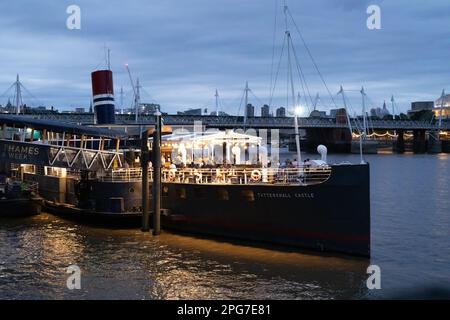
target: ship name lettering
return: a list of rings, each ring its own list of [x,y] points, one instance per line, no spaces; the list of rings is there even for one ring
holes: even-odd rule
[[[296,193],[295,196],[297,198],[312,198],[310,199],[314,198],[314,193]]]
[[[291,194],[287,193],[259,193],[257,194],[259,198],[291,198]]]
[[[39,154],[39,148],[35,147],[27,146],[19,146],[10,144],[6,144],[5,146],[4,144],[4,152],[8,154],[8,158],[18,160],[25,160],[29,159],[30,156],[38,156]]]

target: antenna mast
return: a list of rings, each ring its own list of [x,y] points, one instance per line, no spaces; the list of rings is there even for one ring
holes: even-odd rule
[[[218,91],[216,88],[215,94],[215,98],[216,112],[216,116],[219,116],[219,100],[218,102],[219,96]]]

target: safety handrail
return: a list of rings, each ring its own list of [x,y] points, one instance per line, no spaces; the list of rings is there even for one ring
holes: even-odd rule
[[[174,169],[162,168],[161,175],[162,182],[167,183],[226,184],[305,184],[309,185],[322,183],[329,179],[331,172],[331,166],[325,166],[315,167],[307,166],[303,166],[298,168],[240,168],[233,167],[229,168],[172,168]],[[137,182],[142,180],[142,168],[128,168],[105,171],[102,175],[98,177],[100,181],[107,182]],[[153,168],[149,168],[149,181],[153,181]]]

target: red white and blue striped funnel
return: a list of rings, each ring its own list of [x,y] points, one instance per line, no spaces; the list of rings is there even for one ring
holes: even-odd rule
[[[97,124],[115,124],[115,107],[114,98],[113,79],[113,75],[111,70],[100,70],[92,73],[91,76],[92,82],[93,100],[93,104],[97,120]]]

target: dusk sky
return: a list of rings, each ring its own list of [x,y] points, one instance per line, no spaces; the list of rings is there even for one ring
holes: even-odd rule
[[[248,79],[251,90],[250,102],[258,107],[269,102],[270,94],[275,8],[278,7],[278,25],[276,31],[275,66],[279,59],[284,32],[282,1],[268,0],[152,0],[106,1],[20,0],[0,2],[0,11],[0,104],[4,105],[13,92],[3,94],[14,81],[17,73],[21,75],[21,81],[34,97],[24,94],[24,102],[32,105],[43,104],[63,110],[89,106],[91,95],[90,71],[105,67],[105,45],[111,49],[111,63],[114,76],[117,106],[121,85],[125,92],[124,107],[131,107],[132,91],[124,64],[129,63],[133,77],[139,77],[143,88],[142,101],[160,103],[163,111],[171,113],[190,108],[206,108],[213,112],[215,88],[219,89],[221,110],[234,114],[238,112],[245,83]],[[335,96],[341,84],[349,91],[353,109],[360,110],[360,99],[357,90],[365,86],[370,106],[379,106],[393,94],[402,112],[408,110],[411,101],[437,99],[444,87],[450,94],[450,0],[421,1],[401,0],[289,0],[288,5],[331,91]],[[334,107],[304,48],[295,27],[291,25],[292,38],[312,96],[319,92],[322,98],[319,109],[328,110]],[[286,106],[286,62],[282,62],[273,107]],[[382,30],[369,30],[366,25],[367,16],[366,9],[371,3],[381,6]],[[76,3],[81,9],[81,30],[68,30],[66,26],[66,7]],[[302,92],[300,84],[296,79],[296,91]],[[337,105],[341,105],[341,98],[335,97]]]

